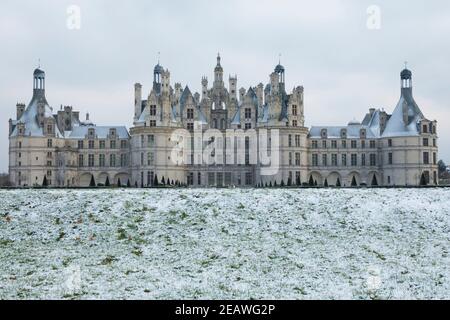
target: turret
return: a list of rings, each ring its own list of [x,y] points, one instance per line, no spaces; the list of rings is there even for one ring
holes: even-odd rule
[[[140,118],[142,110],[142,86],[140,83],[136,83],[135,86],[135,106],[134,119],[137,120]]]
[[[33,74],[33,94],[35,98],[45,97],[45,72],[42,70],[38,68],[37,70],[36,68]]]
[[[241,87],[243,88],[240,88],[239,93],[239,97],[241,98],[239,98],[242,103],[244,100],[244,99],[246,92],[245,88]]]
[[[162,73],[164,72],[164,68],[158,63],[154,69],[154,74],[153,89],[157,95],[161,93],[161,89]]]
[[[237,76],[235,75],[234,77],[230,76],[229,79],[229,91],[230,98],[232,101],[236,101],[237,97]]]
[[[264,95],[263,90],[264,90],[264,86],[261,82],[257,87],[256,90],[256,94],[258,102],[258,106],[260,106],[264,104],[263,95]]]
[[[162,93],[169,94],[170,90],[170,74],[169,70],[166,70],[161,73],[161,77]]]
[[[17,121],[18,119],[19,121],[22,116],[25,110],[25,104],[21,103],[17,103],[19,104],[16,104],[17,117]]]
[[[207,77],[203,76],[205,77],[202,77],[202,82],[201,80],[202,88],[202,100],[207,98],[208,90],[208,81]]]
[[[214,71],[215,76],[214,83],[214,87],[217,88],[224,87],[223,78],[223,69],[221,65],[221,59],[220,54],[218,54],[217,59],[217,64]]]
[[[275,72],[270,75],[271,91],[272,94],[275,95],[279,93],[279,75]]]

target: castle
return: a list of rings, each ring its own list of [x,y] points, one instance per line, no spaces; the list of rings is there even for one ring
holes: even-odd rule
[[[141,83],[135,84],[134,125],[128,132],[126,126],[98,126],[89,120],[89,114],[84,121],[71,106],[63,106],[57,111],[47,103],[45,88],[45,72],[38,68],[33,73],[33,96],[28,106],[17,104],[16,120],[9,119],[9,172],[12,185],[19,187],[48,185],[54,187],[71,187],[99,185],[115,185],[145,187],[160,183],[181,183],[193,186],[315,185],[320,186],[404,186],[437,185],[437,123],[426,118],[412,96],[412,72],[405,68],[401,73],[401,98],[391,115],[380,109],[370,109],[361,122],[353,121],[344,126],[314,126],[309,129],[304,126],[304,88],[298,85],[289,94],[286,89],[284,66],[278,64],[270,75],[270,81],[265,87],[262,83],[248,89],[238,88],[238,78],[230,75],[226,89],[220,54],[217,58],[212,87],[205,76],[201,79],[202,93],[194,93],[177,82],[172,88],[169,71],[158,64],[154,67],[152,88],[144,100]]]

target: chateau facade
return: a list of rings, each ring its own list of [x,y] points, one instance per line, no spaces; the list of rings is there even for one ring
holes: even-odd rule
[[[230,76],[226,88],[220,55],[218,56],[212,86],[203,76],[201,95],[178,83],[171,87],[170,72],[159,64],[154,68],[152,88],[144,98],[142,84],[134,85],[135,94],[133,126],[129,131],[123,126],[97,126],[88,119],[81,121],[79,113],[69,106],[63,106],[56,112],[47,102],[45,92],[45,73],[37,68],[33,75],[33,96],[28,106],[17,104],[16,120],[9,119],[9,170],[11,182],[14,186],[39,186],[44,184],[55,187],[102,185],[125,185],[145,187],[160,183],[182,183],[191,186],[247,186],[266,185],[369,186],[404,186],[437,185],[437,123],[426,118],[412,96],[412,72],[405,68],[401,73],[401,98],[391,115],[380,109],[370,109],[361,122],[352,121],[347,126],[314,126],[309,129],[304,126],[304,87],[296,86],[289,94],[286,90],[285,68],[279,64],[270,75],[269,83],[265,86],[261,83],[255,87],[238,89],[238,76]]]

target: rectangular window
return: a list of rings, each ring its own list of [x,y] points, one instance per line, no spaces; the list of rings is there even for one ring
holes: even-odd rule
[[[156,105],[151,105],[150,108],[150,116],[156,116],[157,110],[157,109]]]
[[[322,164],[323,166],[327,166],[328,165],[327,162],[327,154],[323,154],[322,157]]]
[[[313,149],[317,149],[318,147],[318,141],[317,140],[313,140],[312,143],[312,147]]]
[[[148,162],[148,166],[153,166],[154,164],[154,153],[152,152],[148,152],[147,157]]]
[[[248,130],[252,128],[252,124],[250,123],[245,123],[245,130]]]
[[[423,138],[423,146],[428,147],[429,145],[429,139],[427,138]]]
[[[249,186],[252,185],[253,185],[253,176],[251,172],[246,172],[245,177],[245,184]]]
[[[110,149],[116,149],[116,141],[115,140],[111,140],[110,143]]]
[[[150,120],[150,127],[156,127],[156,120]]]
[[[289,134],[288,137],[288,146],[291,147],[292,147],[292,135]]]
[[[372,140],[370,142],[370,147],[371,149],[375,149],[376,147],[376,141]]]
[[[194,123],[190,122],[192,123],[187,123],[187,130],[192,131],[194,130]]]
[[[99,143],[99,147],[100,149],[104,149],[107,147],[105,146],[106,144],[104,140],[100,140]]]
[[[104,154],[100,154],[99,157],[99,165],[100,167],[104,167],[106,166],[105,163],[105,156]]]
[[[127,154],[121,154],[121,156],[119,157],[121,157],[120,161],[121,167],[126,167],[128,164],[128,159]]]
[[[48,148],[52,148],[53,146],[53,145],[52,141],[53,143],[52,139],[48,139],[47,142],[47,146]]]
[[[331,156],[332,162],[332,166],[337,166],[338,164],[337,158],[337,154],[332,154]]]
[[[296,135],[295,138],[295,145],[296,147],[300,147],[301,146],[300,139],[301,136],[300,135]]]
[[[155,136],[153,135],[148,135],[147,138],[148,147],[150,148],[154,147],[155,141]]]
[[[121,140],[121,149],[126,149],[127,147],[127,140]]]
[[[201,179],[201,172],[198,172],[197,177],[197,184],[200,185],[202,184]],[[231,173],[228,173],[230,177],[230,182],[227,184],[231,184]],[[225,176],[226,180],[227,178],[227,173]]]
[[[423,163],[425,164],[429,164],[429,152],[424,152],[423,155]]]
[[[300,166],[300,153],[295,153],[295,164],[296,166]]]
[[[84,155],[82,154],[81,153],[78,157],[78,166],[80,167],[84,167]]]
[[[352,149],[356,149],[357,147],[357,141],[356,140],[352,140],[351,143],[351,147]]]
[[[194,109],[190,108],[188,109],[187,110],[187,119],[189,120],[193,120],[194,118]]]
[[[88,167],[94,167],[94,156],[93,154],[89,154],[88,157]]]
[[[336,140],[332,140],[331,142],[331,146],[333,149],[337,149],[337,141]]]
[[[80,140],[79,142],[78,140],[78,149],[83,149],[84,147],[84,141]]]
[[[89,140],[88,145],[89,149],[94,149],[94,141],[93,140]]]
[[[361,166],[366,166],[366,156],[365,154],[361,154]]]
[[[346,140],[342,140],[341,144],[342,146],[342,148],[347,148],[347,141]]]
[[[318,166],[318,154],[313,154],[312,157],[312,165],[314,166]]]
[[[252,113],[250,108],[245,108],[245,119],[247,120],[251,120],[252,116]]]
[[[437,146],[436,141],[436,139],[433,139],[433,147],[436,147]]]
[[[425,125],[423,125],[423,133],[428,133],[428,127],[425,123]]]
[[[154,172],[152,171],[148,171],[147,174],[147,186],[152,186],[154,181]]]
[[[341,158],[341,162],[342,166],[347,166],[347,156],[346,154],[342,154]]]
[[[351,154],[351,166],[357,166],[357,154]]]
[[[52,171],[50,170],[48,170],[46,175],[48,176],[46,177],[51,177],[52,175]]]
[[[325,149],[327,148],[327,142],[328,141],[324,140],[322,142],[322,148]]]
[[[111,154],[110,157],[110,167],[116,167],[116,156],[115,154]]]
[[[188,186],[190,186],[194,185],[194,174],[193,172],[189,172],[187,176],[187,182]]]
[[[392,139],[388,139],[388,147],[392,147],[393,143],[392,145]]]
[[[367,141],[363,140],[361,142],[361,148],[364,149],[366,148],[366,142]]]
[[[370,166],[376,166],[376,154],[370,154]]]
[[[299,126],[298,125],[298,121],[297,120],[293,120],[292,122],[292,126],[295,127]]]
[[[437,155],[434,151],[433,156],[433,164],[436,165],[437,163]]]
[[[297,116],[298,114],[298,112],[297,105],[292,105],[292,114],[293,116]]]
[[[289,154],[289,166],[292,166],[293,162],[293,155],[291,151]]]
[[[388,156],[388,164],[391,165],[393,164],[393,153],[389,153]]]

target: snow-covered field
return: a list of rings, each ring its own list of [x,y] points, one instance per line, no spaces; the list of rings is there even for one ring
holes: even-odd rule
[[[379,189],[337,190],[256,189],[172,190],[60,190],[0,191],[0,299],[110,299],[317,299],[450,299],[450,189],[414,189],[392,190]]]

